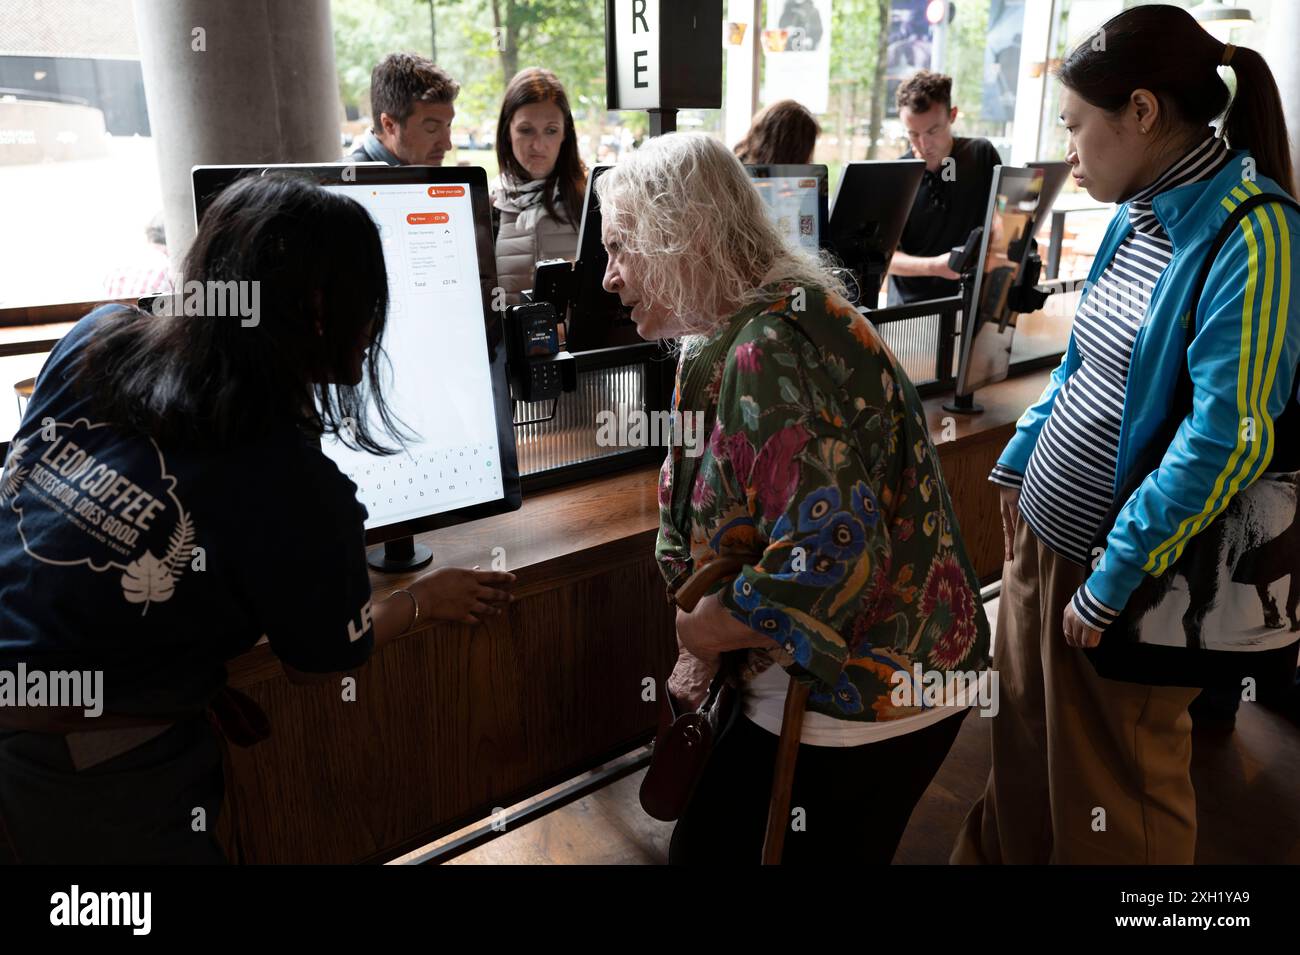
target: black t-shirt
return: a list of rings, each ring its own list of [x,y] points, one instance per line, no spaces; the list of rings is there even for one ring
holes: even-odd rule
[[[224,662],[253,646],[264,633],[283,662],[303,672],[337,672],[363,664],[373,646],[369,577],[364,555],[364,510],[353,485],[308,437],[288,423],[271,438],[221,453],[171,449],[98,420],[70,377],[72,367],[98,322],[117,307],[108,305],[89,314],[60,342],[46,362],[0,478],[0,670],[102,670],[104,712],[181,714],[201,710],[226,680]]]
[[[898,251],[917,256],[934,256],[964,244],[971,230],[983,225],[987,210],[994,168],[1001,160],[994,146],[983,138],[954,137],[951,172],[945,179],[945,167],[925,172],[898,247]],[[928,300],[959,294],[959,281],[925,276],[906,277],[890,275],[890,303]],[[914,158],[910,148],[902,158]]]

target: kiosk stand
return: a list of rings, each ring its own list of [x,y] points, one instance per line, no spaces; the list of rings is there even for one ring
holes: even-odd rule
[[[433,558],[432,550],[428,546],[416,543],[412,535],[387,540],[381,545],[367,549],[367,565],[376,570],[388,573],[399,573],[422,568],[430,564]]]
[[[1051,291],[1036,286],[1042,267],[1033,235],[1050,210],[1059,183],[1053,171],[1042,166],[1025,168],[996,166],[983,228],[973,230],[964,247],[952,250],[949,267],[961,274],[962,319],[959,365],[953,401],[944,404],[944,410],[962,414],[977,414],[985,410],[972,400],[976,389],[1007,378],[1017,315],[1039,310]]]

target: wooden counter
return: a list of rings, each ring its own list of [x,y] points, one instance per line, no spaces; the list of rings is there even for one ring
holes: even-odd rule
[[[435,564],[491,567],[493,547],[503,547],[508,568],[517,574],[516,599],[506,613],[478,627],[441,623],[399,638],[354,673],[356,702],[343,701],[342,678],[310,686],[289,684],[268,645],[259,645],[229,666],[231,683],[261,704],[272,723],[272,738],[248,749],[232,748],[233,779],[228,782],[245,859],[251,862],[342,862],[387,860],[574,776],[647,741],[657,718],[656,703],[643,700],[643,680],[666,675],[675,657],[673,619],[653,557],[657,520],[655,471],[645,468],[534,495],[516,512],[418,536],[435,551]],[[385,595],[407,578],[374,575],[375,596]],[[223,813],[222,838],[234,859],[228,813]]]
[[[1050,371],[1044,370],[1018,377],[981,389],[975,399],[986,409],[979,415],[962,415],[944,410],[942,406],[949,396],[924,399],[930,435],[937,451],[965,544],[982,582],[987,584],[1000,578],[1003,560],[1003,548],[998,490],[987,478],[1001,452],[1014,433],[1016,422],[1026,409],[1037,400],[1046,386]]]
[[[312,686],[290,685],[268,646],[260,645],[229,664],[231,684],[257,700],[271,719],[272,738],[249,749],[232,748],[232,772],[219,834],[234,860],[234,830],[249,862],[373,862],[389,860],[616,757],[651,738],[658,703],[643,699],[643,680],[663,678],[676,656],[671,613],[652,554],[657,525],[656,468],[642,468],[531,495],[517,512],[418,536],[435,552],[435,565],[492,566],[494,548],[503,548],[507,568],[517,574],[516,600],[507,613],[477,628],[441,623],[396,640],[355,673],[355,702],[344,701],[343,677]],[[967,545],[986,581],[1001,573],[1001,543],[996,491],[985,479],[1019,416],[1044,388],[1046,371],[986,388],[977,396],[987,411],[971,418],[942,411],[942,398],[925,402],[931,431]],[[375,595],[385,596],[408,578],[374,575]]]

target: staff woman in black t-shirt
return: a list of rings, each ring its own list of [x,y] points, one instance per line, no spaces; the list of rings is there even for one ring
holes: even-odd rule
[[[242,179],[220,195],[205,215],[183,268],[184,289],[203,288],[206,315],[153,315],[120,306],[105,306],[84,317],[50,355],[11,447],[0,489],[0,849],[32,863],[222,861],[213,833],[222,798],[221,750],[207,716],[242,701],[225,689],[225,662],[266,636],[292,680],[353,669],[365,661],[373,648],[431,618],[475,624],[504,607],[514,575],[448,568],[433,571],[383,599],[372,601],[364,551],[364,511],[353,485],[318,447],[323,434],[372,453],[392,453],[405,435],[380,392],[388,279],[377,229],[361,205],[295,177]],[[66,697],[36,696],[34,680],[49,689],[60,680]]]

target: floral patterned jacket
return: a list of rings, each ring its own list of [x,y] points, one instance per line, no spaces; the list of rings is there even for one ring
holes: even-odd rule
[[[694,351],[679,360],[677,396],[689,376],[708,376],[698,402],[706,423],[715,422],[696,465],[688,528],[673,525],[673,479],[686,465],[681,446],[670,447],[659,477],[660,531],[655,555],[670,587],[729,547],[763,555],[720,592],[721,602],[739,619],[772,639],[772,648],[749,651],[741,677],[751,679],[774,662],[813,685],[808,709],[839,719],[868,722],[917,715],[921,707],[892,705],[895,671],[978,671],[988,666],[989,628],[916,391],[872,325],[844,299],[832,292],[772,285],[773,301],[747,307],[732,320],[743,323],[731,349],[709,368],[692,368]]]

